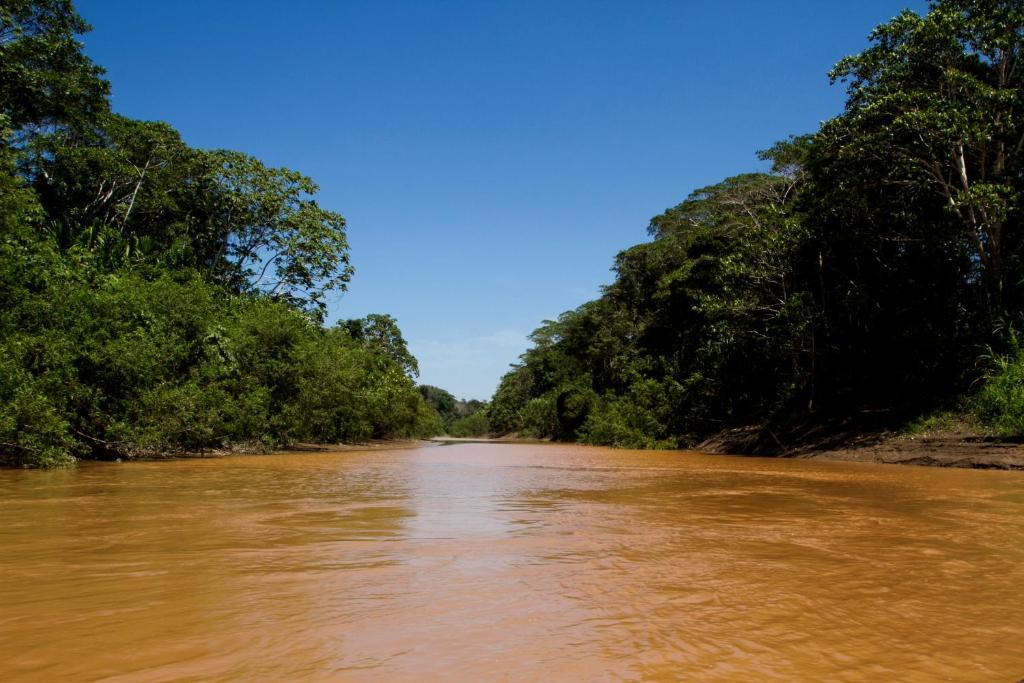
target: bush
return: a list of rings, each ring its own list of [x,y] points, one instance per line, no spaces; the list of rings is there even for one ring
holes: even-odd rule
[[[981,422],[995,430],[1000,436],[1015,437],[1024,436],[1024,350],[1018,347],[1013,355],[995,358],[994,367],[987,377],[980,390],[972,400],[973,411]]]
[[[483,437],[490,433],[490,422],[485,411],[479,411],[471,415],[454,421],[449,431],[450,435],[455,437],[464,438]]]
[[[0,363],[0,463],[37,467],[56,467],[74,464],[75,441],[70,437],[68,423],[63,417],[59,406],[50,398],[53,394],[45,388],[45,382],[29,376],[5,354]]]
[[[610,399],[604,399],[588,417],[581,431],[580,438],[585,443],[638,449],[675,448],[675,443],[666,439],[660,439],[653,435],[663,434],[665,430],[649,409],[632,401],[624,396]]]
[[[521,429],[525,435],[537,438],[544,438],[557,434],[559,423],[557,409],[557,402],[555,394],[549,393],[530,400],[521,409]]]
[[[668,380],[662,382],[646,379],[634,382],[626,395],[605,397],[597,403],[597,407],[588,416],[581,430],[581,440],[587,443],[620,447],[652,449],[677,447],[677,441],[670,436],[669,422],[672,413],[675,384]]]
[[[285,303],[263,297],[233,295],[192,271],[167,271],[151,279],[129,270],[102,274],[88,265],[73,270],[46,260],[47,250],[35,248],[12,254],[0,272],[0,285],[10,304],[0,315],[0,459],[9,464],[52,466],[74,463],[75,456],[101,458],[131,457],[193,452],[241,444],[275,447],[295,441],[340,442],[376,438],[429,436],[440,432],[436,412],[428,407],[397,359],[340,328],[325,329],[306,314]],[[23,268],[27,277],[18,279],[16,269]]]

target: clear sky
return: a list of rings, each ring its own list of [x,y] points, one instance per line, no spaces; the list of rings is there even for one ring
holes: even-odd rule
[[[646,239],[647,221],[697,188],[737,173],[761,168],[754,153],[791,133],[809,132],[842,109],[842,88],[829,86],[826,72],[840,57],[864,48],[869,30],[906,7],[922,12],[925,2],[908,0],[665,0],[502,0],[234,0],[77,0],[76,5],[95,30],[85,38],[88,53],[109,71],[115,110],[131,117],[168,121],[194,146],[236,149],[305,173],[321,184],[320,204],[346,216],[356,274],[349,291],[331,302],[328,321],[379,312],[394,314],[420,363],[422,382],[444,387],[461,398],[489,398],[500,377],[528,346],[526,335],[541,322],[594,297],[612,277],[609,268],[617,251]]]

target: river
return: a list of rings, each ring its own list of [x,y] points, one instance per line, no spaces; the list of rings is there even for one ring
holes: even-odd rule
[[[463,444],[404,449],[279,455],[129,464],[90,464],[64,471],[0,471],[0,678],[6,681],[334,680],[353,681],[621,680],[1016,681],[1024,676],[1024,474],[614,450],[564,445]]]

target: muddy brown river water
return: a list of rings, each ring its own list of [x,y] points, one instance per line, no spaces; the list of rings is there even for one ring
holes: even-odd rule
[[[461,444],[405,449],[124,464],[87,464],[70,471],[0,471],[0,679],[5,681],[338,680],[344,681],[643,680],[1016,681],[1024,676],[1024,474],[626,451],[559,445]]]

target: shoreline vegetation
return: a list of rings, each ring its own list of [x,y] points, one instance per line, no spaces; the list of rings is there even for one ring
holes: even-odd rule
[[[679,449],[679,453],[692,452],[737,457],[770,457],[796,459],[814,459],[875,464],[893,464],[976,469],[1024,470],[1024,450],[1018,442],[957,432],[934,432],[922,434],[887,432],[834,437],[828,441],[782,449],[758,450],[756,433],[760,430],[756,429],[732,430],[715,435],[689,449]],[[430,441],[443,444],[474,443],[527,444],[551,444],[558,443],[548,440],[507,435],[500,437],[433,437]]]
[[[131,119],[112,112],[105,72],[85,55],[78,37],[90,29],[68,0],[5,0],[0,9],[0,464],[27,467],[60,467],[83,459],[114,460],[235,449],[268,450],[308,441],[331,442],[427,436],[442,430],[438,416],[415,387],[419,369],[394,318],[381,313],[325,325],[326,299],[345,291],[353,275],[344,217],[319,205],[317,183],[295,170],[271,167],[240,151],[192,148],[166,123]]]
[[[273,168],[239,151],[191,148],[169,124],[129,119],[112,112],[105,72],[84,54],[79,37],[90,29],[68,0],[9,0],[0,14],[0,412],[0,466],[59,467],[84,459],[111,460],[311,448],[310,443],[382,443],[448,434],[455,438],[520,437],[608,446],[985,467],[1018,467],[1017,443],[1024,435],[1024,200],[1024,7],[1010,1],[935,0],[923,16],[907,10],[875,29],[864,52],[840,60],[828,77],[846,86],[846,109],[811,134],[790,136],[758,154],[766,170],[740,174],[694,192],[649,222],[649,240],[616,255],[613,281],[598,298],[541,325],[490,401],[459,400],[442,388],[417,384],[418,367],[394,318],[382,313],[326,325],[326,299],[345,291],[353,275],[344,217],[319,205],[315,181],[289,168]]]
[[[725,452],[981,466],[1018,463],[1015,443],[1024,436],[1024,216],[1024,7],[1014,1],[934,0],[923,15],[907,10],[873,30],[866,50],[838,61],[828,78],[846,88],[845,110],[812,133],[792,136],[758,153],[767,169],[733,176],[698,190],[648,223],[650,240],[619,252],[613,264],[614,281],[595,299],[542,324],[531,336],[532,345],[502,380],[487,409],[492,431],[627,448],[706,448]]]
[[[987,469],[1024,471],[1024,449],[1018,441],[958,431],[936,431],[917,433],[882,432],[838,435],[788,448],[763,449],[763,436],[758,428],[729,430],[716,435],[688,449],[677,449],[681,455],[689,452],[736,457],[768,457],[784,459],[812,459],[873,464],[925,466],[968,469]],[[156,455],[122,459],[116,462],[151,462],[296,453],[348,453],[401,450],[458,444],[557,445],[562,442],[515,435],[459,437],[441,435],[422,439],[379,439],[363,442],[326,444],[296,443],[280,448],[221,448],[198,452]]]

